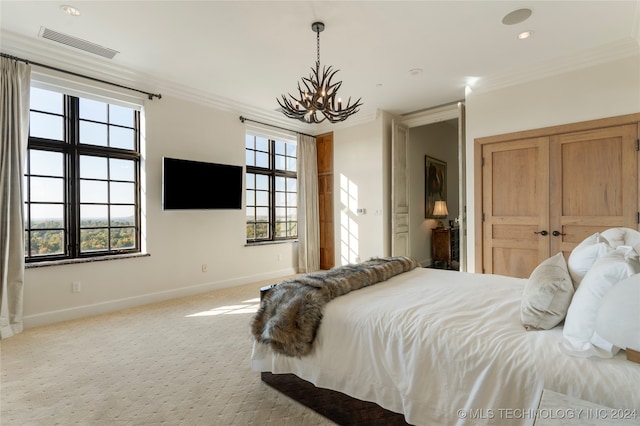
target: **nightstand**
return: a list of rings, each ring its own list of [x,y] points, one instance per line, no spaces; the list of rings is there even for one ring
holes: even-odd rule
[[[448,269],[458,269],[453,267],[453,262],[459,262],[459,228],[436,228],[432,230],[432,256],[434,264],[434,267],[440,267]]]

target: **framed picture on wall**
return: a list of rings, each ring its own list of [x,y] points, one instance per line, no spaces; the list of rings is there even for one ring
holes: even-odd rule
[[[445,201],[446,203],[447,197],[446,190],[447,186],[446,182],[447,176],[447,166],[446,162],[440,160],[429,156],[425,156],[425,218],[434,218],[433,212],[436,201]]]

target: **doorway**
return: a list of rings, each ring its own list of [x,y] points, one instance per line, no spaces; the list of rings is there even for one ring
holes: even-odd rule
[[[458,118],[411,128],[409,132],[409,167],[410,213],[409,234],[410,254],[424,266],[432,264],[431,241],[432,229],[437,227],[439,219],[446,228],[450,226],[449,221],[459,220],[459,173],[457,140],[458,136]],[[430,217],[433,209],[428,202],[429,196],[426,192],[429,186],[428,172],[427,168],[430,164],[433,169],[434,160],[439,167],[437,172],[445,172],[438,178],[445,181],[438,183],[444,187],[439,193],[438,200],[445,201],[448,213],[447,217],[438,219]]]
[[[464,103],[459,103],[407,116],[400,122],[409,128],[407,146],[408,153],[409,217],[409,254],[425,266],[432,264],[431,247],[431,232],[438,222],[434,219],[426,217],[425,170],[425,160],[426,156],[446,164],[446,202],[449,215],[443,220],[445,226],[449,226],[449,220],[454,221],[457,217],[460,228],[460,270],[466,271],[466,238],[465,147],[464,118]]]

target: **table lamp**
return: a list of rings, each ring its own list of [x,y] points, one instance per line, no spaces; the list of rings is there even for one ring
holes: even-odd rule
[[[435,201],[435,203],[433,211],[432,216],[437,219],[442,219],[446,218],[448,216],[448,212],[447,208],[446,201]],[[443,228],[444,226],[442,221],[438,220],[437,227],[438,228]]]

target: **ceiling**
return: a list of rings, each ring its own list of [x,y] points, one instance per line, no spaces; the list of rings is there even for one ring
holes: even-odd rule
[[[288,92],[294,93],[302,76],[307,76],[316,59],[316,34],[310,29],[313,21],[323,21],[327,27],[320,37],[321,63],[340,69],[336,77],[344,82],[339,92],[342,99],[362,97],[362,110],[345,123],[374,117],[378,109],[401,115],[464,100],[466,85],[478,92],[639,53],[639,27],[640,1],[190,1],[0,1],[1,52],[126,84],[152,92],[191,98],[229,110],[277,122],[291,123],[293,129],[303,125],[276,112],[276,97]],[[41,26],[118,51],[111,60],[39,37]],[[532,9],[532,15],[522,23],[506,25],[501,22],[506,13],[522,8]],[[60,9],[64,3],[78,7],[81,16],[69,16]],[[518,41],[517,34],[525,30],[533,30],[533,37]]]

